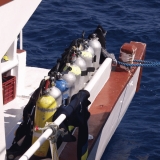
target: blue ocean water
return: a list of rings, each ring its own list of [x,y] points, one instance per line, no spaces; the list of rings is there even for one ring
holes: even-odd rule
[[[24,29],[24,49],[27,50],[27,65],[45,68],[50,68],[55,64],[57,59],[63,52],[66,47],[68,47],[72,40],[80,37],[83,30],[86,32],[86,37],[95,30],[98,24],[101,24],[107,31],[106,40],[107,50],[112,53],[118,58],[120,48],[124,42],[137,41],[147,43],[146,60],[155,61],[160,61],[160,0],[143,0],[139,1],[135,0],[130,1],[124,0],[119,1],[115,0],[110,1],[104,0],[95,0],[89,1],[83,0],[79,1],[69,0],[48,0],[42,2],[27,24]],[[143,73],[141,83],[141,87],[139,91],[135,96],[128,110],[106,149],[101,160],[160,160],[160,88],[160,67],[154,67],[152,68],[143,68]]]

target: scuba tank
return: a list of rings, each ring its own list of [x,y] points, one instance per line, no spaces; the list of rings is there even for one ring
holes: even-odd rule
[[[95,68],[96,70],[99,66],[100,58],[101,50],[101,46],[100,42],[99,42],[97,37],[95,33],[94,33],[90,36],[89,43],[89,47],[90,45],[93,49],[96,57]]]
[[[106,53],[102,52],[104,51],[107,52],[106,47],[106,37],[107,31],[105,30],[104,29],[101,25],[98,25],[96,29],[93,33],[96,34],[96,38],[97,37],[99,42],[100,42],[102,50],[100,53],[100,60],[98,60],[100,65],[101,64],[102,64],[106,58]],[[88,39],[92,39],[93,35],[91,35],[93,34],[89,35]]]
[[[67,68],[70,67],[70,70],[67,74],[71,73],[70,72],[74,74],[76,78],[76,80],[74,86],[74,90],[72,94],[70,95],[72,95],[78,92],[80,88],[79,89],[79,85],[81,80],[81,71],[80,67],[75,64],[71,64],[70,63],[66,64],[66,66],[64,67],[64,71],[67,71]]]
[[[85,50],[91,53],[93,58],[92,60],[93,64],[93,68],[94,66],[95,68],[96,56],[94,52],[94,50],[90,45],[89,47],[89,42],[87,41],[85,41],[86,45],[85,43]]]
[[[81,52],[81,53],[80,57],[84,59],[86,63],[87,67],[88,76],[88,80],[91,78],[92,72],[96,71],[95,70],[95,68],[93,66],[93,57],[91,53],[92,52],[86,51],[88,50],[84,50],[82,51]]]
[[[84,59],[80,57],[81,51],[77,49],[76,48],[75,53],[72,54],[71,62],[74,64],[76,64],[81,70],[81,76],[79,84],[79,90],[83,89],[85,84],[88,80],[88,78],[87,73],[88,75],[87,69],[87,65]]]
[[[60,90],[57,86],[54,86],[56,85],[52,83],[52,87],[48,88],[48,90],[47,91],[49,95],[53,97],[56,101],[57,103],[57,107],[60,107],[62,103],[62,94]]]
[[[63,95],[66,95],[63,97],[67,97],[68,95],[69,100],[71,98],[74,93],[75,95],[76,89],[75,85],[76,81],[76,77],[75,74],[69,71],[70,69],[70,67],[68,68],[64,71],[62,73],[62,79],[66,81],[68,88],[69,89],[65,91],[64,90]]]
[[[94,69],[93,69],[95,72],[96,62],[96,56],[94,52],[94,49],[90,46],[89,45],[89,41],[87,41],[89,40],[85,41],[85,50],[91,53],[92,55],[92,59],[93,57],[92,61]]]
[[[62,95],[62,105],[66,105],[70,102],[68,102],[70,96],[69,92],[69,88],[67,82],[63,79],[61,78],[57,80],[56,79],[55,86],[61,91]]]
[[[54,72],[51,72],[50,77],[50,82],[48,86],[50,87],[44,87],[48,90],[46,90],[49,95],[53,97],[56,101],[57,102],[57,106],[60,107],[62,103],[62,94],[60,89],[55,86],[57,84],[55,84],[57,79],[59,79],[60,75],[60,73],[58,71],[60,65],[59,60],[56,66],[56,70],[55,68]],[[47,81],[49,81],[48,79]]]
[[[42,90],[42,93],[38,99],[36,103],[35,115],[34,120],[34,128],[39,127],[43,128],[45,126],[46,122],[52,122],[52,118],[57,109],[58,105],[55,98],[48,94],[47,91]],[[49,146],[49,141],[45,141],[40,147],[34,154],[34,156],[41,157],[46,157],[48,152]],[[38,130],[39,131],[33,131],[32,142],[32,144],[38,139],[43,132]],[[44,88],[46,89],[45,86]]]
[[[93,61],[93,65],[95,68],[96,56],[92,47],[90,46],[89,45],[89,41],[88,40],[84,40],[83,45],[83,49],[82,50],[89,52],[90,52],[93,58],[92,63]]]
[[[63,98],[62,99],[63,102],[66,101],[68,102],[72,95],[76,93],[76,86],[75,88],[76,77],[74,73],[70,72],[73,69],[70,67],[66,66],[66,63],[70,61],[70,52],[69,52],[71,47],[66,49],[65,50],[61,57],[57,62],[58,62],[56,66],[55,66],[50,70],[48,74],[49,76],[56,77],[56,79],[55,83],[56,87],[60,89],[62,93]],[[65,81],[67,84],[67,86],[65,86],[69,89],[64,89],[64,84],[63,82]],[[57,73],[58,70],[60,72],[58,72],[59,74],[59,78]],[[62,81],[63,79],[64,81]]]
[[[81,55],[80,56],[85,60],[87,67],[88,77],[88,81],[90,79],[92,74],[95,70],[93,62],[94,54],[94,52],[92,48],[85,44],[84,47],[85,48],[81,51]]]
[[[93,48],[90,46],[89,47],[88,41],[84,39],[84,33],[85,35],[84,31],[82,34],[82,38],[78,40],[80,41],[79,44],[79,48],[81,52],[80,57],[84,59],[86,63],[87,67],[88,77],[88,81],[91,77],[91,76],[95,70],[94,64],[95,58],[95,56]]]
[[[81,81],[81,70],[79,66],[74,63],[73,64],[72,58],[74,57],[72,57],[75,52],[75,48],[74,43],[75,45],[76,41],[75,39],[71,44],[68,50],[67,51],[67,56],[65,65],[63,69],[62,75],[64,74],[65,76],[66,72],[68,74],[73,73],[75,75],[76,79],[75,83],[74,84],[74,88],[72,88],[72,92],[71,95],[72,95],[78,92],[80,88],[79,85]],[[66,81],[70,79],[69,78],[68,76],[67,80],[65,79],[63,80],[66,80]]]

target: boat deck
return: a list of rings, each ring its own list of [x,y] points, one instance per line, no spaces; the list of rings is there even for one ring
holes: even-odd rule
[[[8,103],[3,106],[4,108],[4,117],[5,127],[6,145],[7,150],[10,147],[14,137],[14,133],[20,123],[22,119],[23,109],[27,102],[28,102],[31,95],[33,91],[37,88],[38,88],[40,81],[45,77],[43,76],[47,76],[49,70],[47,69],[32,67],[26,67],[25,82],[25,88],[22,96],[17,96],[15,99]]]
[[[99,135],[102,130],[104,125],[108,118],[116,103],[123,91],[125,87],[133,76],[137,69],[138,68],[133,68],[131,72],[131,74],[127,72],[118,70],[112,71],[109,79],[94,101],[89,110],[91,114],[89,121],[88,120],[89,132],[92,136],[93,134],[94,139],[89,141],[89,146],[88,148],[90,153],[99,136]],[[22,112],[24,107],[28,101],[33,91],[38,87],[40,82],[47,74],[49,70],[48,69],[44,69],[32,67],[26,67],[25,86],[25,88],[22,96],[18,96],[12,101],[3,106],[4,108],[5,133],[6,137],[6,148],[10,147],[14,137],[14,133],[22,119]],[[77,142],[71,142],[66,144],[65,148],[62,152],[60,156],[60,160],[65,160],[67,156],[67,159],[76,159],[77,153],[76,149],[77,147]],[[145,44],[141,43],[131,42],[132,43],[138,48],[135,59],[144,59],[145,51]],[[137,86],[138,91],[141,75],[141,73],[139,77],[139,82]],[[77,136],[77,129],[75,132],[75,136]],[[14,125],[17,124],[16,126]]]

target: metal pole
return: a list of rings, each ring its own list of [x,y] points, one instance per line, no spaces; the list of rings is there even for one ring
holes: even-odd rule
[[[54,122],[54,124],[58,126],[65,120],[66,116],[67,115],[61,114]]]
[[[37,150],[46,140],[48,140],[49,137],[52,133],[53,132],[52,129],[50,129],[50,128],[46,130],[37,140],[22,156],[19,160],[29,160],[29,159]],[[61,114],[54,122],[54,124],[58,125],[58,126],[65,120],[66,116],[67,115]]]
[[[23,48],[23,33],[21,29],[20,36],[20,50],[24,49]]]
[[[19,160],[29,160],[29,159],[36,151],[48,138],[52,133],[53,132],[52,129],[51,130],[50,128],[46,130],[38,139],[31,147],[27,150]]]

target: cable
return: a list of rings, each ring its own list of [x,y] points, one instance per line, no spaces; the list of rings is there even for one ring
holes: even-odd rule
[[[160,66],[160,62],[153,62],[138,60],[134,60],[134,62],[139,62],[139,64],[131,64],[118,61],[117,62],[118,64],[128,67],[151,67]],[[140,64],[140,62],[141,62],[141,63]]]

